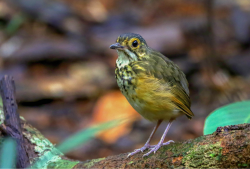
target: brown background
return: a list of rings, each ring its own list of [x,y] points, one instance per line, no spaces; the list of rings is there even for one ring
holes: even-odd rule
[[[233,1],[225,0],[178,0],[174,1],[168,0],[74,0],[5,0],[0,0],[0,77],[6,74],[14,76],[17,89],[17,97],[19,105],[19,113],[29,122],[38,129],[53,143],[57,144],[77,131],[98,123],[107,121],[117,117],[124,117],[129,119],[127,123],[98,137],[93,139],[83,146],[67,154],[71,158],[82,160],[107,156],[132,151],[144,144],[153,128],[154,124],[143,119],[132,109],[118,89],[114,76],[115,62],[117,55],[115,51],[109,49],[110,44],[114,43],[119,34],[130,32],[139,33],[144,37],[149,46],[161,52],[179,65],[185,73],[190,84],[192,107],[195,116],[191,121],[183,116],[175,121],[168,134],[166,140],[183,140],[195,138],[203,134],[203,127],[206,116],[215,109],[223,105],[236,101],[249,99],[250,93],[249,85],[250,81],[250,56],[250,2],[242,0]],[[165,122],[160,127],[152,141],[154,143],[158,142],[166,126]]]

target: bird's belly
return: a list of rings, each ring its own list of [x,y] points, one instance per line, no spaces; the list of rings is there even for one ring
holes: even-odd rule
[[[126,95],[125,96],[133,108],[141,115],[146,119],[147,119],[150,121],[155,121],[160,120],[169,121],[170,119],[174,119],[178,117],[179,116],[184,115],[177,109],[173,108],[170,105],[166,104],[166,107],[163,108],[158,106],[160,105],[155,102],[155,105],[153,100],[151,103],[149,103],[143,102],[143,98],[140,98],[132,99],[130,96]]]
[[[150,87],[147,92],[146,90],[144,94],[145,95],[138,94],[136,91],[136,87],[132,84],[123,79],[117,79],[117,83],[122,93],[126,98],[132,107],[141,115],[146,119],[150,121],[164,120],[168,121],[168,120],[177,118],[178,116],[183,115],[180,111],[174,108],[168,101],[169,100],[162,100],[162,98],[155,99],[155,96],[151,98],[150,95],[151,94]]]
[[[137,77],[132,74],[128,74],[127,72],[116,69],[116,75],[117,83],[122,93],[134,109],[145,118],[151,121],[164,120],[168,121],[166,120],[174,119],[181,115],[184,115],[179,110],[175,108],[171,102],[168,97],[169,94],[166,92],[162,94],[160,94],[153,90],[150,84],[146,84],[138,79]]]

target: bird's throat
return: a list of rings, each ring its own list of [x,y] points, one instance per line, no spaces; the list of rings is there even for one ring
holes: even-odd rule
[[[118,68],[121,68],[125,66],[134,61],[137,61],[137,58],[134,53],[130,52],[127,48],[125,52],[125,50],[117,50],[118,54],[118,59],[116,60],[116,64]]]
[[[127,54],[126,55],[125,51],[121,51],[117,50],[118,54],[118,57],[116,61],[116,64],[119,69],[127,65],[132,61],[129,60],[131,60]]]

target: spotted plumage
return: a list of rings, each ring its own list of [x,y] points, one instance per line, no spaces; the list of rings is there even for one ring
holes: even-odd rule
[[[191,102],[190,103],[188,84],[185,75],[175,63],[160,53],[150,48],[145,41],[139,34],[128,33],[120,35],[117,39],[116,44],[110,46],[111,49],[116,49],[118,53],[118,58],[116,62],[116,68],[115,73],[118,85],[121,91],[135,110],[145,118],[151,121],[158,121],[159,125],[163,121],[169,121],[171,122],[179,116],[184,115],[191,119],[193,115],[192,111],[190,110]]]

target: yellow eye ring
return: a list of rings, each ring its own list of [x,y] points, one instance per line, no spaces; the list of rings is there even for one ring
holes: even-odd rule
[[[132,38],[129,42],[130,46],[134,49],[139,48],[140,44],[140,40],[137,38]]]

